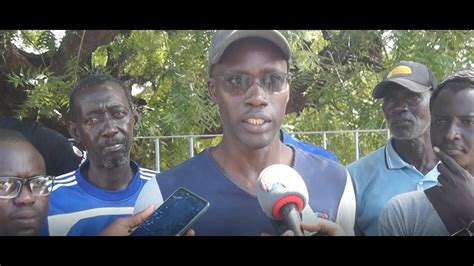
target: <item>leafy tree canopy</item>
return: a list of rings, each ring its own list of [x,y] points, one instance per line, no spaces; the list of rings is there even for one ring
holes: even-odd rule
[[[13,115],[21,119],[38,121],[67,135],[65,127],[69,93],[79,79],[90,73],[108,73],[124,81],[146,105],[140,107],[142,114],[142,125],[136,136],[159,136],[221,133],[220,123],[216,107],[207,95],[207,51],[213,30],[74,30],[62,31],[40,30],[7,30],[0,33],[0,115]],[[385,129],[380,101],[372,99],[371,91],[382,78],[387,69],[400,60],[411,60],[423,63],[430,67],[438,80],[456,70],[474,66],[474,32],[469,30],[441,30],[437,31],[417,30],[294,30],[281,32],[290,40],[293,56],[290,72],[294,76],[291,83],[292,93],[283,127],[290,131],[312,131],[356,129]],[[187,140],[180,138],[167,138],[160,141],[161,169],[166,169],[186,159],[188,153]],[[353,134],[337,134],[328,136],[328,149],[336,153],[344,165],[355,159],[355,152],[346,149],[354,146]],[[154,168],[154,141],[147,139],[139,139],[134,143],[133,155],[144,167]],[[387,135],[369,133],[360,136],[360,151],[362,156],[382,145]],[[216,143],[218,139],[199,139],[194,142],[195,153]],[[322,146],[322,135],[302,135],[298,137]]]

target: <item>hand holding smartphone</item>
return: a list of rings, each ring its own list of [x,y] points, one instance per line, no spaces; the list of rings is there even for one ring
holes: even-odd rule
[[[134,236],[179,236],[184,234],[198,218],[206,212],[209,206],[209,203],[201,197],[194,193],[186,189],[181,187],[174,192],[156,209],[154,213],[143,222],[131,235]]]

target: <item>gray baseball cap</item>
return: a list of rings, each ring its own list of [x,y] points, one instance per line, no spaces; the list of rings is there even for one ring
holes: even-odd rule
[[[430,90],[434,90],[437,85],[437,80],[427,66],[416,62],[410,61],[400,61],[386,74],[382,82],[379,83],[372,92],[372,96],[377,99],[383,98],[387,88],[394,88],[387,86],[391,83],[395,83],[400,85],[414,92],[419,93]]]
[[[285,37],[277,30],[219,30],[214,34],[209,50],[209,57],[208,72],[211,76],[211,71],[213,66],[219,62],[224,52],[230,44],[240,39],[252,37],[261,38],[269,41],[276,45],[283,53],[288,63],[291,59],[291,53],[289,44]]]

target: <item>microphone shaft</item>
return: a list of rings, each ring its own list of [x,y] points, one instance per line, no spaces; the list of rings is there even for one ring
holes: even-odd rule
[[[294,232],[295,236],[304,236],[304,235],[301,229],[301,218],[300,214],[297,210],[296,205],[293,203],[289,203],[284,205],[281,207],[281,212],[284,219],[290,229]]]

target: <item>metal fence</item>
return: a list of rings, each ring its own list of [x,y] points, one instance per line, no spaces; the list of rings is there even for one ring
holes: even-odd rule
[[[356,160],[360,158],[360,135],[367,133],[373,133],[382,134],[386,135],[387,139],[390,138],[390,133],[388,129],[371,129],[367,130],[351,130],[329,131],[320,131],[298,132],[288,132],[294,135],[298,136],[313,135],[318,135],[322,137],[322,147],[327,149],[328,145],[328,135],[347,134],[352,134],[355,140],[355,144],[352,148],[355,152]],[[164,139],[186,139],[188,147],[188,158],[194,157],[194,140],[200,138],[213,138],[223,136],[220,134],[209,134],[207,135],[183,135],[161,136],[143,136],[135,137],[135,139],[143,139],[150,140],[154,141],[155,157],[155,170],[160,172],[160,141]]]

